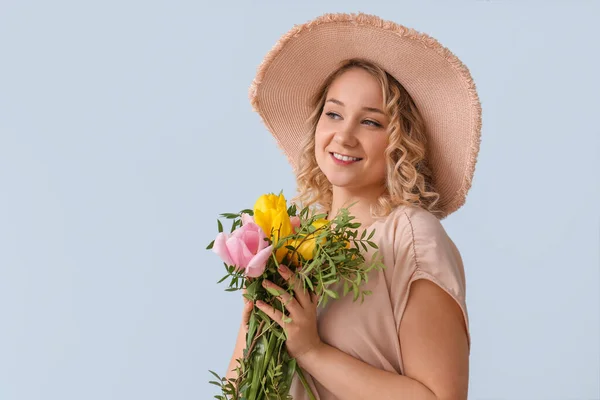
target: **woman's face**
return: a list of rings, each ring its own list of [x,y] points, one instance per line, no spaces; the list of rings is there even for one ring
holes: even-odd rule
[[[386,164],[384,153],[388,143],[387,126],[389,122],[383,111],[383,99],[382,90],[378,81],[372,75],[360,68],[354,68],[343,73],[332,84],[327,94],[324,109],[316,127],[315,138],[315,154],[318,166],[333,186],[347,189],[352,192],[368,195],[367,191],[380,192],[386,176]]]

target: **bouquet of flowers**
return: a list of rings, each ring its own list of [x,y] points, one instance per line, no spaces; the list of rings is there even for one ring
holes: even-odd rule
[[[339,298],[340,294],[333,288],[343,281],[343,297],[352,291],[354,302],[369,295],[369,291],[360,289],[361,284],[368,281],[368,273],[375,268],[383,268],[376,251],[370,263],[366,263],[360,249],[367,251],[367,246],[377,249],[376,243],[370,241],[375,231],[358,233],[360,223],[354,222],[347,209],[342,209],[334,219],[327,220],[325,214],[313,214],[307,207],[298,212],[295,205],[288,207],[284,195],[263,194],[252,208],[236,213],[225,213],[220,216],[232,221],[230,233],[224,233],[221,221],[217,219],[219,235],[207,247],[220,256],[224,263],[227,273],[219,282],[229,279],[228,291],[245,290],[244,296],[251,301],[260,300],[282,312],[284,323],[292,321],[285,313],[285,304],[278,299],[281,293],[272,288],[264,288],[262,282],[265,278],[283,288],[287,284],[276,271],[281,263],[293,272],[295,279],[300,279],[305,289],[316,295],[318,299],[317,307],[324,307],[329,300]],[[214,397],[218,399],[250,400],[291,399],[289,392],[293,374],[298,375],[310,398],[314,396],[300,368],[285,349],[286,331],[255,307],[250,315],[243,358],[237,359],[237,379],[228,379],[210,371],[218,380],[209,382],[221,388],[221,394]]]

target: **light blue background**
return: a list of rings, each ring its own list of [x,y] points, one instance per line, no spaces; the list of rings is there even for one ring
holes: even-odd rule
[[[325,12],[369,12],[436,36],[468,65],[476,81],[484,109],[482,145],[474,183],[466,206],[443,222],[465,258],[472,340],[470,399],[599,399],[599,388],[599,173],[598,74],[599,3],[595,1],[517,1],[397,2],[386,1],[272,2],[123,1],[3,1],[0,7],[0,400],[208,399],[216,393],[207,370],[224,371],[231,355],[241,313],[241,299],[215,283],[225,273],[219,260],[204,248],[216,235],[216,215],[251,206],[260,193],[283,189],[290,198],[294,193],[293,172],[247,101],[247,89],[263,56],[286,30]]]

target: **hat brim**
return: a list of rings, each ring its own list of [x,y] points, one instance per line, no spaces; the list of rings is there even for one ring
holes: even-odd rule
[[[404,86],[415,102],[425,120],[428,142],[428,160],[436,190],[440,195],[439,205],[442,219],[463,205],[471,185],[480,145],[481,123],[481,106],[474,82],[467,67],[453,54],[432,37],[376,16],[361,14],[326,14],[302,25],[297,25],[281,38],[263,60],[250,87],[250,100],[253,108],[261,117],[266,127],[273,135],[295,171],[302,139],[309,131],[307,120],[311,112],[310,99],[331,73],[339,67],[341,61],[356,57],[369,60],[381,66]]]

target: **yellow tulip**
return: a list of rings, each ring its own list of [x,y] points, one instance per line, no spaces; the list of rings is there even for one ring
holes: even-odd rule
[[[266,194],[259,197],[254,206],[254,220],[257,225],[261,227],[267,237],[272,238],[273,243],[277,243],[281,237],[289,236],[292,232],[290,218],[287,212],[287,206],[285,197],[281,193],[279,196],[272,194]]]
[[[314,221],[313,221],[312,225],[315,229],[319,229],[328,224],[330,222],[326,219],[321,218]]]
[[[276,251],[276,257],[279,262],[281,262],[289,250],[285,246],[291,245],[295,248],[297,253],[301,254],[304,260],[312,260],[316,246],[316,241],[317,237],[322,232],[316,232],[303,235],[296,239],[292,239],[287,241],[284,246],[283,246]],[[312,225],[315,229],[319,229],[328,224],[330,222],[325,219],[319,219],[314,221]],[[290,261],[294,264],[298,264],[298,257],[296,253],[291,253]],[[321,238],[322,242],[324,242],[326,238]]]
[[[285,256],[289,253],[290,259],[289,259],[292,264],[297,264],[298,260],[298,257],[296,253],[293,253],[288,249],[284,246],[292,246],[296,248],[296,252],[300,253],[305,260],[308,260],[312,259],[314,248],[314,240],[306,239],[305,240],[299,239],[293,239],[286,241],[286,243],[276,251],[276,258],[278,262],[282,262]]]

